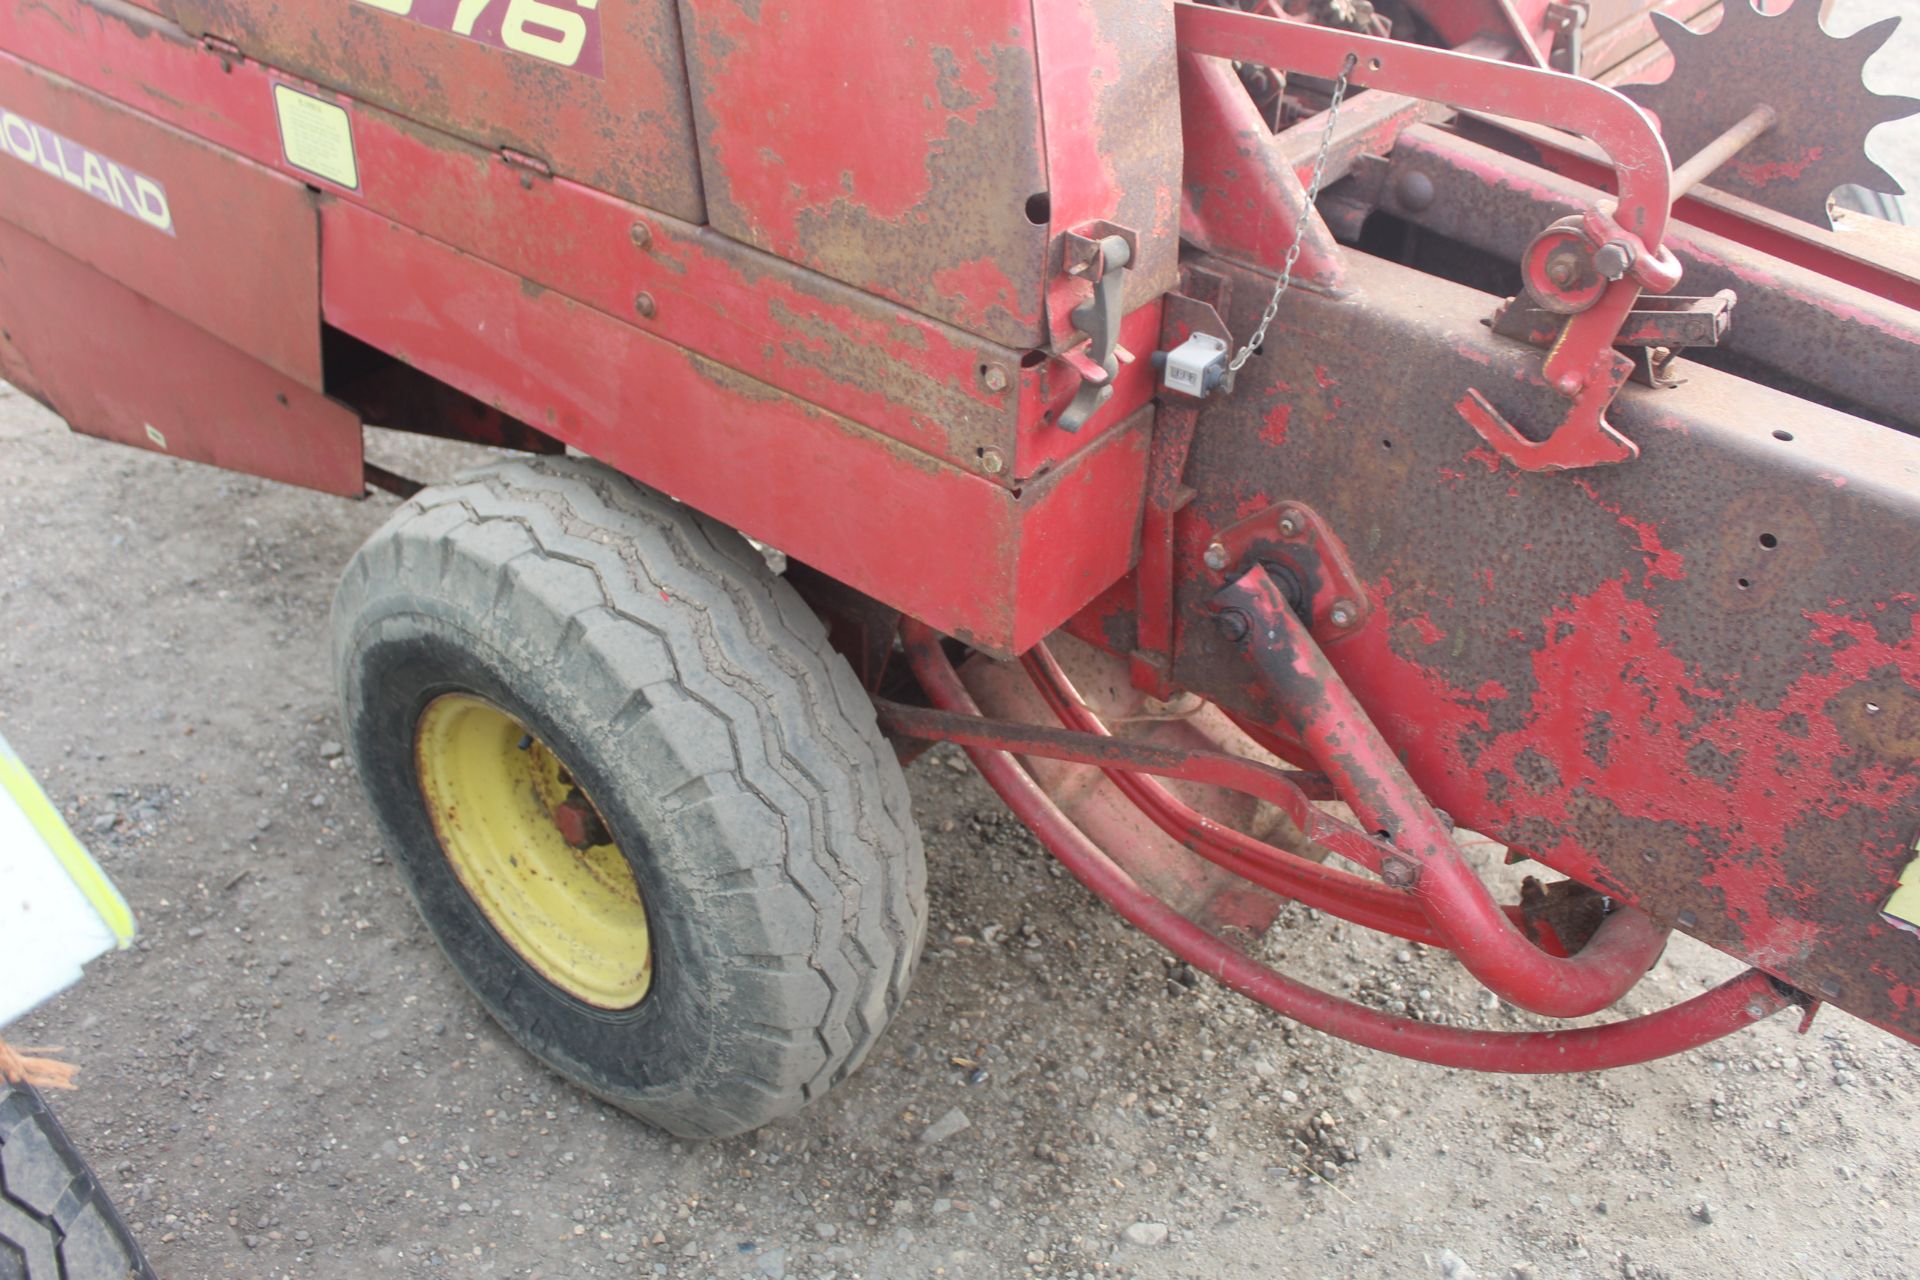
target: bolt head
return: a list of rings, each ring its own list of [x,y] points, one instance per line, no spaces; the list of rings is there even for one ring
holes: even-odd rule
[[[656,313],[656,304],[652,295],[647,292],[640,292],[634,300],[634,308],[637,314],[644,318],[651,318]]]
[[[1203,561],[1207,568],[1216,572],[1224,570],[1228,563],[1228,552],[1223,543],[1213,542],[1206,549],[1203,557]]]
[[[989,447],[982,450],[980,457],[981,468],[985,474],[996,475],[1003,471],[1005,465],[1004,458],[1000,451],[994,448]]]
[[[1250,623],[1245,614],[1237,610],[1226,610],[1219,615],[1217,624],[1222,636],[1232,642],[1237,643],[1245,639],[1250,629]]]
[[[982,381],[987,390],[997,393],[1005,390],[1009,384],[1009,379],[1006,370],[998,365],[988,365],[982,373]]]
[[[1594,255],[1595,268],[1602,277],[1610,281],[1620,280],[1633,265],[1635,254],[1631,246],[1625,242],[1616,240],[1603,245]]]
[[[1344,629],[1354,625],[1358,618],[1358,609],[1351,601],[1339,600],[1332,605],[1329,612],[1329,621],[1336,627]]]
[[[636,221],[630,228],[630,236],[633,244],[638,248],[644,250],[650,247],[652,236],[651,228],[645,223]]]
[[[1577,275],[1577,265],[1567,257],[1559,256],[1551,259],[1546,266],[1546,274],[1549,281],[1558,286],[1565,287],[1573,283]]]
[[[1405,169],[1396,176],[1394,187],[1396,198],[1403,207],[1414,212],[1423,211],[1433,204],[1435,196],[1435,187],[1431,176],[1417,170]]]
[[[1277,522],[1277,530],[1282,537],[1295,537],[1303,530],[1304,522],[1297,512],[1288,511],[1281,514]]]

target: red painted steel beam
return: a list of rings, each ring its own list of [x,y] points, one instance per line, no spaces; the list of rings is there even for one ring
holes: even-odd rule
[[[1176,528],[1176,606],[1185,618],[1171,680],[1261,725],[1284,719],[1242,654],[1201,619],[1215,586],[1201,563],[1208,544],[1252,512],[1287,502],[1310,506],[1345,543],[1373,609],[1370,621],[1325,650],[1427,796],[1463,824],[1845,1010],[1909,1038],[1920,1037],[1920,944],[1881,919],[1920,826],[1920,611],[1912,566],[1920,562],[1920,440],[1712,369],[1689,365],[1683,386],[1623,391],[1612,413],[1643,448],[1642,463],[1572,478],[1518,474],[1449,413],[1451,395],[1469,377],[1529,395],[1538,352],[1487,332],[1489,296],[1358,252],[1349,256],[1350,295],[1295,294],[1230,395],[1207,400],[1184,479],[1196,492]],[[1194,261],[1231,279],[1229,325],[1242,332],[1259,318],[1261,275],[1214,257]],[[1125,655],[1135,632],[1115,592],[1074,633]],[[1824,352],[1853,359],[1862,339],[1837,321]]]
[[[1331,290],[1341,285],[1343,252],[1317,210],[1306,207],[1305,182],[1290,165],[1279,138],[1268,128],[1232,66],[1223,60],[1183,53],[1180,59],[1180,93],[1185,172],[1181,234],[1190,243],[1279,273],[1287,247],[1299,236],[1302,250],[1295,266],[1295,284]]]
[[[1920,307],[1920,263],[1911,253],[1903,258],[1873,251],[1880,246],[1861,237],[1813,225],[1732,194],[1707,187],[1696,187],[1676,198],[1670,244],[1686,265],[1686,228],[1696,228],[1740,245],[1756,256],[1766,256],[1909,307]],[[1496,142],[1509,147],[1516,136],[1542,168],[1569,181],[1565,190],[1582,190],[1581,199],[1589,202],[1610,190],[1613,176],[1604,158],[1577,137],[1546,126],[1504,119],[1474,122],[1497,130]],[[1500,153],[1512,163],[1524,163],[1508,152]],[[1485,141],[1484,128],[1476,134]]]
[[[1708,992],[1661,1011],[1600,1026],[1549,1032],[1485,1032],[1433,1025],[1379,1012],[1307,986],[1247,957],[1195,925],[1146,892],[1071,823],[1006,751],[969,745],[968,754],[987,781],[1071,874],[1119,913],[1190,964],[1275,1012],[1332,1035],[1369,1047],[1449,1067],[1527,1074],[1599,1070],[1644,1062],[1682,1052],[1740,1030],[1795,1003],[1793,995],[1765,975],[1752,969]],[[909,621],[901,628],[910,663],[936,708],[970,717],[979,714],[931,629]]]

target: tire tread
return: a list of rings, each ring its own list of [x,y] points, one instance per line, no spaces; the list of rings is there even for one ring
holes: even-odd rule
[[[739,534],[595,463],[573,457],[493,463],[419,494],[403,506],[346,574],[341,597],[362,600],[379,591],[380,570],[360,567],[378,541],[394,546],[394,575],[419,558],[423,572],[443,580],[490,565],[495,613],[510,608],[517,565],[527,559],[578,566],[597,584],[560,623],[560,642],[518,655],[528,661],[565,663],[582,646],[619,645],[622,659],[635,658],[640,634],[659,647],[670,669],[607,712],[616,722],[661,714],[716,722],[728,756],[669,789],[674,794],[707,784],[674,813],[722,820],[724,806],[756,800],[777,815],[806,812],[804,840],[791,821],[777,886],[793,892],[814,923],[810,971],[827,992],[825,1016],[799,1016],[820,1002],[790,999],[786,1031],[813,1043],[811,1053],[787,1052],[773,1069],[749,1072],[761,1096],[711,1100],[716,1113],[781,1114],[821,1095],[859,1066],[906,995],[926,927],[924,859],[902,773],[876,724],[871,704],[814,613]],[[738,871],[756,883],[774,867],[719,867],[709,894],[722,917]],[[743,983],[766,971],[762,956],[729,967]],[[764,989],[788,989],[790,973]],[[336,609],[336,626],[352,621]]]

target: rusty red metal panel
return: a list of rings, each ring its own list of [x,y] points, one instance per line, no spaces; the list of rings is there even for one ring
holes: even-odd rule
[[[1650,14],[1660,11],[1687,22],[1717,5],[1717,0],[1601,0],[1591,4],[1582,35],[1582,74],[1614,84],[1616,71],[1628,78],[1641,79],[1654,66],[1671,59],[1654,28]]]
[[[629,0],[616,6],[572,0],[487,0],[480,6],[443,0],[163,0],[163,9],[190,33],[228,42],[250,57],[490,148],[509,148],[544,161],[554,172],[692,222],[702,220],[703,208],[674,0]]]
[[[1070,400],[1080,381],[1064,362],[1034,358],[699,227],[564,179],[535,178],[480,148],[342,98],[356,152],[360,189],[335,193],[562,293],[913,446],[1010,488],[1042,475],[1089,445],[1152,396],[1153,373],[1145,358],[1120,368],[1114,397],[1077,435],[1061,431],[1044,417]],[[252,63],[223,61],[171,24],[107,0],[14,0],[23,5],[6,40],[27,57],[281,171],[298,175],[284,160],[270,92],[283,78]],[[1149,301],[1123,322],[1122,343],[1144,357],[1157,335],[1157,303]]]
[[[1020,653],[1051,632],[1132,566],[1137,552],[1138,530],[1144,505],[1146,470],[1153,409],[1148,405],[1069,463],[1021,492],[1023,516],[1016,582],[1017,612],[1012,643],[997,647]]]
[[[1056,234],[1047,292],[1047,333],[1055,345],[1071,340],[1075,330],[1070,312],[1087,300],[1089,288],[1059,271],[1059,234],[1098,220],[1112,223],[1134,232],[1138,248],[1128,268],[1123,302],[1128,311],[1147,304],[1174,286],[1178,267],[1179,219],[1182,187],[1180,89],[1171,10],[1162,0],[1074,0],[1033,5],[1051,225]]]
[[[1140,428],[1112,431],[1066,466],[1018,493],[927,456],[730,368],[682,349],[346,203],[323,206],[324,306],[328,322],[470,393],[887,603],[999,654],[1047,632],[1128,567],[1144,485],[1144,442]]]
[[[1586,475],[1525,475],[1504,464],[1447,411],[1460,377],[1522,390],[1534,354],[1481,328],[1490,299],[1439,280],[1355,254],[1345,303],[1296,293],[1232,395],[1207,404],[1185,478],[1200,494],[1183,514],[1176,554],[1194,566],[1216,530],[1286,499],[1310,504],[1344,542],[1374,608],[1371,620],[1326,651],[1432,801],[1459,820],[1831,1002],[1911,1038],[1920,1038],[1920,943],[1879,916],[1920,828],[1920,694],[1920,440],[1706,369],[1675,390],[1630,390],[1618,404],[1619,425],[1642,445],[1638,461]],[[1250,684],[1246,662],[1207,625],[1184,628],[1174,678],[1271,724],[1275,711]],[[1261,302],[1260,276],[1205,259],[1234,278],[1232,326],[1241,332]],[[1092,638],[1125,644],[1130,629],[1110,596]],[[1181,590],[1189,620],[1210,588],[1196,568]],[[1399,376],[1377,376],[1388,352]]]
[[[36,237],[0,219],[0,330],[8,335],[0,351],[0,370],[56,409],[75,430],[177,457],[353,497],[364,491],[360,423],[356,415]]]
[[[317,217],[305,187],[0,52],[0,215],[313,390],[321,387]]]
[[[683,0],[687,72],[692,88],[709,219],[717,230],[1007,345],[1033,347],[1045,341],[1042,301],[1052,200],[1045,163],[1031,0],[935,0],[927,4],[865,6],[854,19],[844,9],[803,0]]]

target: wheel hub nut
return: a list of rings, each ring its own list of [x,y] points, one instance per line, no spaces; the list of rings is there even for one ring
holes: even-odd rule
[[[579,789],[575,788],[552,812],[554,822],[565,842],[577,851],[612,843],[612,836],[590,802]]]

